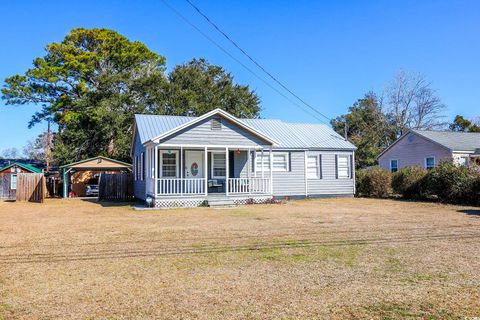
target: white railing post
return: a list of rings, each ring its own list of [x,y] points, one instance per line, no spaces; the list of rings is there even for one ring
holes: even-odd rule
[[[206,196],[208,196],[208,150],[207,146],[205,146],[204,151],[204,185],[205,191],[204,189],[205,195]]]
[[[229,192],[228,188],[229,174],[229,150],[227,146],[225,149],[226,154],[225,157],[226,165],[225,163],[226,171],[225,175],[226,177],[226,188],[225,193],[226,191],[226,195],[228,198]]]

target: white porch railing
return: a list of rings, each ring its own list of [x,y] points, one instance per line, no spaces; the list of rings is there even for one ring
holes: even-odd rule
[[[162,196],[167,195],[196,195],[205,194],[205,178],[164,178],[160,179],[157,179],[157,194]],[[251,178],[229,178],[227,184],[228,190],[228,194],[270,194],[270,178],[257,178],[253,177]]]
[[[164,178],[160,179],[157,179],[158,187],[158,195],[177,195],[188,194],[186,195],[195,194],[205,194],[205,178]]]
[[[253,177],[251,178],[229,178],[227,183],[228,187],[228,192],[232,194],[266,194],[270,193],[270,183],[269,178],[257,178]]]

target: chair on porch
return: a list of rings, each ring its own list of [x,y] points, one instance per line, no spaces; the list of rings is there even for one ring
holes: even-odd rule
[[[209,190],[212,189],[217,192],[221,192],[223,189],[223,184],[222,182],[215,179],[212,179],[208,181],[208,186]]]

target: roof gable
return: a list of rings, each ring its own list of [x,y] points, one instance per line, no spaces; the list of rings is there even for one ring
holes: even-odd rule
[[[27,171],[29,171],[32,173],[40,173],[43,171],[31,165],[18,162],[15,162],[2,168],[0,168],[0,171],[3,171],[10,168],[14,166],[17,166],[22,168]]]
[[[121,161],[101,156],[96,157],[83,160],[62,166],[59,168],[85,168],[83,169],[90,168],[128,168],[132,167],[132,165]]]

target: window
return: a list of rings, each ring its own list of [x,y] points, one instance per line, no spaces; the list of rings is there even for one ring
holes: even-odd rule
[[[390,171],[393,173],[398,171],[398,160],[394,159],[393,159],[391,160],[390,161]]]
[[[433,169],[435,166],[435,158],[433,157],[427,157],[425,160],[425,166],[427,170]]]
[[[458,160],[458,164],[464,166],[468,166],[469,158],[470,157],[461,156],[463,157],[459,157]]]
[[[169,151],[167,152],[162,152],[161,155],[161,163],[162,167],[161,169],[162,177],[170,178],[174,178],[177,177],[177,167],[178,153],[174,151]]]
[[[212,173],[211,171],[212,178],[225,178],[226,176],[226,154],[224,153],[212,153],[211,161]]]
[[[338,155],[337,158],[337,178],[340,179],[346,179],[350,178],[350,157],[347,155]]]
[[[212,119],[211,122],[211,130],[221,130],[222,128],[221,119]]]
[[[11,177],[11,184],[10,188],[13,190],[16,190],[17,186],[17,176],[16,174],[12,174]]]
[[[283,152],[285,153],[273,153],[273,171],[289,171],[289,153]],[[270,157],[269,153],[264,153],[263,160],[261,153],[257,153],[255,159],[255,171],[260,172],[262,168],[262,162],[263,164],[263,171],[270,171]]]
[[[320,177],[320,157],[319,155],[315,155],[313,156],[308,156],[307,159],[307,178],[310,179],[319,179]]]

